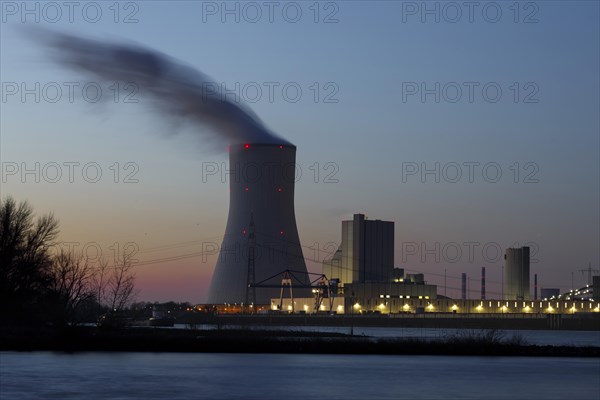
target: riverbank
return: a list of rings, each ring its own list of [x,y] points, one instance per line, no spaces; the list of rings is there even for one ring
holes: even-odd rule
[[[359,337],[338,333],[243,329],[216,330],[132,328],[105,330],[94,327],[79,327],[61,331],[50,328],[18,328],[3,327],[0,331],[0,351],[53,351],[76,352],[98,351],[135,352],[239,353],[346,354],[413,355],[465,355],[559,357],[600,357],[600,347],[554,346],[543,346],[527,344],[520,336],[503,337],[497,330],[488,330],[481,333],[466,333],[433,340],[424,340],[416,338],[383,338]]]
[[[247,326],[320,326],[345,327],[356,326],[371,327],[406,328],[417,328],[438,329],[442,328],[457,329],[491,329],[514,330],[559,330],[600,331],[600,314],[596,313],[562,314],[540,314],[514,313],[501,315],[497,314],[457,314],[447,313],[356,315],[340,314],[336,315],[318,314],[223,314],[217,315],[196,313],[185,315],[176,322],[190,325],[201,324]]]

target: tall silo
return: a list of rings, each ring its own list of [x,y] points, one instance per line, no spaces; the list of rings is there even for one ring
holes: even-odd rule
[[[255,245],[254,270],[255,282],[260,282],[287,269],[301,271],[294,275],[304,283],[308,283],[307,271],[297,229],[294,205],[294,190],[297,171],[295,162],[296,146],[288,144],[258,144],[250,143],[229,146],[230,162],[229,166],[230,194],[229,214],[224,237],[208,294],[208,303],[214,304],[229,303],[241,303],[245,301],[248,281],[249,247],[249,230],[251,215],[254,222],[254,240]],[[269,304],[271,298],[279,297],[280,289],[256,287],[256,304]],[[264,284],[279,285],[282,277],[276,277]],[[309,291],[294,289],[294,296],[306,296]]]
[[[530,248],[526,246],[519,248],[508,248],[505,253],[504,284],[504,289],[506,300],[526,300],[530,299]]]

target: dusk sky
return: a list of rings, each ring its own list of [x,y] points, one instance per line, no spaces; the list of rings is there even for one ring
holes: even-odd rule
[[[594,1],[480,2],[470,14],[464,3],[388,1],[276,2],[271,14],[263,2],[144,1],[134,2],[115,2],[79,3],[70,20],[69,9],[62,7],[60,16],[39,2],[39,19],[21,9],[23,2],[2,2],[0,60],[2,91],[0,123],[1,195],[28,201],[39,214],[53,212],[60,221],[61,241],[78,243],[77,248],[112,258],[114,247],[136,249],[138,300],[204,302],[217,257],[201,253],[220,245],[227,219],[230,182],[219,175],[226,167],[228,145],[202,126],[172,117],[146,94],[105,85],[99,102],[83,97],[81,88],[94,78],[53,62],[50,49],[30,31],[42,28],[91,39],[140,45],[162,52],[224,84],[274,132],[297,146],[296,219],[309,271],[321,272],[321,262],[341,241],[341,221],[361,212],[370,218],[395,221],[395,266],[422,273],[443,295],[444,273],[447,269],[448,296],[459,296],[461,272],[469,274],[471,294],[479,293],[480,267],[487,267],[489,297],[499,297],[504,248],[529,244],[532,248],[531,274],[538,273],[540,287],[568,288],[583,285],[587,275],[574,271],[599,265],[600,221],[600,77],[599,3]],[[34,173],[22,175],[24,167],[34,171],[39,163],[39,182]],[[422,12],[423,4],[440,12],[439,16]],[[69,100],[68,82],[80,82]],[[205,171],[216,166],[218,174],[206,176]],[[70,183],[69,164],[74,172]]]

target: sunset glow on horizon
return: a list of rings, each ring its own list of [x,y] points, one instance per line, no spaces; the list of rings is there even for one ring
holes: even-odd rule
[[[460,298],[461,273],[468,273],[469,292],[478,293],[481,267],[487,267],[487,293],[500,297],[505,248],[527,246],[532,248],[531,274],[539,275],[539,287],[567,289],[585,284],[584,267],[599,268],[600,124],[598,2],[542,2],[537,23],[526,23],[507,8],[496,24],[476,16],[474,23],[425,22],[402,9],[402,2],[341,2],[334,23],[326,23],[329,8],[317,15],[305,5],[301,20],[291,23],[284,18],[258,23],[222,19],[203,10],[202,2],[179,2],[176,7],[160,2],[140,2],[135,23],[114,23],[112,10],[104,9],[104,17],[95,24],[85,20],[26,23],[6,12],[1,27],[2,98],[0,119],[1,197],[30,202],[37,216],[52,212],[60,222],[59,247],[71,247],[95,260],[129,252],[136,261],[137,301],[205,303],[228,220],[231,180],[250,172],[228,162],[234,150],[252,152],[264,145],[273,146],[279,156],[296,148],[293,204],[300,242],[308,271],[322,273],[322,261],[334,254],[341,242],[342,222],[361,212],[370,218],[395,222],[395,265],[411,273],[424,273],[427,281]],[[268,232],[283,241],[295,232],[280,226]],[[287,185],[269,187],[270,195],[288,196]],[[245,236],[248,226],[240,224],[235,233]],[[252,195],[256,186],[239,187]]]

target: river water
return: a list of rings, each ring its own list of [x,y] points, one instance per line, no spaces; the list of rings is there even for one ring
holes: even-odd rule
[[[146,353],[84,353],[70,354],[46,352],[21,353],[1,352],[0,357],[0,399],[14,400],[57,399],[258,399],[345,399],[512,399],[596,399],[600,390],[600,358],[475,357],[437,356],[383,356],[331,355]]]

